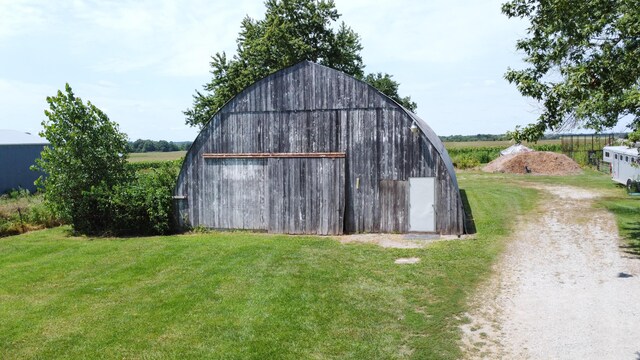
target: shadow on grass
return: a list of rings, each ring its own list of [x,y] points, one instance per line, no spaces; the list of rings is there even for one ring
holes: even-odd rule
[[[615,214],[618,221],[620,233],[626,240],[625,244],[620,246],[623,251],[640,259],[640,201],[626,199],[621,201],[608,201],[606,206],[611,212]]]
[[[640,220],[633,221],[624,223],[621,227],[621,231],[624,236],[628,242],[620,247],[627,253],[635,256],[640,258]],[[640,217],[640,211],[634,216]]]
[[[477,232],[474,219],[472,210],[467,197],[465,189],[459,189],[465,213],[465,217],[464,222],[465,220],[464,228],[466,234],[474,234]]]

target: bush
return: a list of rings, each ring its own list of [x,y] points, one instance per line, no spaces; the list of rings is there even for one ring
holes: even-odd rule
[[[134,171],[134,166],[127,168],[130,172],[129,176],[118,184],[110,186],[105,182],[92,186],[73,202],[74,211],[71,215],[75,232],[83,234],[102,236],[139,235],[155,235],[167,234],[174,231],[172,195],[181,161],[165,161],[163,162],[154,162],[152,167],[139,167],[139,171]],[[28,215],[41,222],[48,224],[54,222],[53,212],[46,208],[36,209]]]
[[[460,157],[453,159],[453,166],[459,169],[465,169],[472,168],[476,167],[480,165],[480,162],[476,158],[469,156],[460,156]]]
[[[169,162],[162,167],[142,172],[137,172],[135,178],[129,183],[115,187],[111,199],[111,204],[113,215],[113,224],[109,227],[115,235],[141,235],[166,234],[174,231],[173,216],[173,204],[172,195],[177,175],[178,168]]]
[[[456,168],[463,169],[471,168],[479,166],[479,165],[488,163],[498,157],[503,147],[489,146],[487,147],[462,147],[449,149],[447,150]]]
[[[162,168],[168,164],[175,167],[179,169],[184,159],[182,158],[180,159],[172,160],[166,161],[168,160],[152,161],[147,161],[128,163],[129,168],[134,171],[138,171]]]
[[[562,145],[560,144],[538,144],[540,145],[535,145],[531,146],[532,149],[538,151],[546,151],[553,152],[562,153]]]
[[[108,116],[90,102],[85,103],[74,94],[70,86],[66,84],[64,93],[59,90],[56,96],[48,97],[49,110],[45,110],[46,119],[42,123],[43,130],[39,133],[49,141],[50,146],[45,147],[36,163],[35,167],[48,175],[37,180],[38,186],[45,189],[45,199],[50,209],[59,217],[71,223],[75,231],[89,234],[98,233],[107,228],[111,220],[109,216],[111,210],[109,201],[105,201],[114,187],[128,182],[132,175],[127,166],[126,152],[127,136],[120,131],[117,124],[109,120]]]

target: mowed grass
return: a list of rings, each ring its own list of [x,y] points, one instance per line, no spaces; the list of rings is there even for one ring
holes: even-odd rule
[[[316,359],[456,359],[460,357],[458,324],[463,321],[467,300],[479,282],[490,274],[491,265],[501,251],[517,216],[531,210],[536,205],[537,191],[520,187],[513,181],[498,182],[492,176],[480,177],[474,174],[461,174],[460,182],[470,200],[478,232],[476,239],[438,242],[424,249],[385,249],[374,245],[342,244],[329,238],[257,234],[237,232],[138,238],[90,238],[70,236],[66,227],[51,229],[0,239],[0,358],[65,358],[74,359],[97,358]],[[421,262],[411,265],[395,265],[394,260],[401,257],[419,257]]]
[[[185,156],[186,151],[174,151],[170,152],[157,152],[135,153],[129,153],[129,162],[140,162],[159,161],[163,161],[176,160],[181,158]]]

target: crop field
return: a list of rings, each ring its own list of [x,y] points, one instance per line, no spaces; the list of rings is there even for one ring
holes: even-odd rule
[[[170,152],[157,152],[135,153],[129,153],[129,162],[146,162],[165,161],[176,160],[181,158],[185,156],[186,151],[174,151]]]
[[[443,142],[447,150],[459,148],[467,148],[490,147],[499,147],[504,149],[514,144],[514,141],[475,141],[463,142]],[[522,144],[530,148],[542,145],[560,145],[561,141],[559,139],[555,140],[541,140],[536,143],[528,143],[526,142]]]
[[[465,169],[477,167],[492,161],[500,156],[500,152],[514,144],[508,141],[476,141],[474,142],[447,142],[445,145],[454,165],[458,169]],[[526,144],[524,145],[534,150],[541,151],[562,152],[560,140],[548,140],[542,141],[535,144]]]

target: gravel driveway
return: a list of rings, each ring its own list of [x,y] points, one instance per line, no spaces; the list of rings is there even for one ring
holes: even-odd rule
[[[546,193],[544,205],[521,221],[501,261],[496,265],[495,274],[480,291],[474,302],[473,311],[467,315],[471,321],[463,327],[463,347],[468,359],[640,359],[640,260],[623,252],[613,215],[602,209],[593,207],[593,200],[599,194],[587,190],[562,186],[536,186]]]

